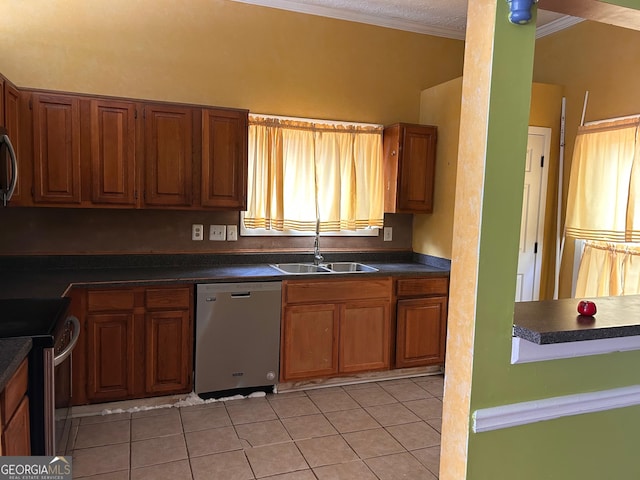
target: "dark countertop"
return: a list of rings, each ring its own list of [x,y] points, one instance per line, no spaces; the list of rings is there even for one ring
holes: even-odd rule
[[[273,263],[310,262],[313,258],[309,255],[290,254],[232,255],[130,255],[108,256],[75,256],[35,258],[29,257],[15,257],[0,259],[0,270],[4,271],[0,284],[0,299],[61,297],[71,287],[119,286],[123,285],[180,284],[209,283],[231,281],[262,281],[292,279],[333,278],[339,277],[346,278],[394,275],[449,276],[449,267],[445,260],[436,259],[427,264],[416,261],[415,255],[400,252],[389,254],[326,254],[327,261],[358,261],[377,268],[378,272],[357,273],[305,274],[294,275],[283,274],[269,265]],[[417,256],[418,260],[423,260],[422,256]]]
[[[540,345],[640,335],[640,295],[588,298],[597,305],[597,313],[592,317],[580,316],[576,310],[580,299],[564,299],[533,302],[521,302],[515,304],[513,335]]]
[[[25,337],[17,337],[15,338],[0,338],[0,392],[4,389],[7,383],[11,378],[23,360],[30,352],[32,343],[31,338]]]

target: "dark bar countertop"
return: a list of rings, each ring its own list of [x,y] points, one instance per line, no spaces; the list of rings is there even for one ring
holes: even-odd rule
[[[597,313],[592,317],[578,315],[577,306],[581,299],[564,299],[533,302],[515,302],[513,335],[540,345],[612,338],[633,336],[640,335],[640,295],[588,298],[597,305]]]

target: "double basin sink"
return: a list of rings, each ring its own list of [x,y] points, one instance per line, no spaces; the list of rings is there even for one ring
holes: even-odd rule
[[[312,263],[289,263],[271,264],[271,266],[282,273],[289,274],[308,274],[331,273],[354,273],[377,272],[379,269],[361,263],[353,262],[334,262],[332,263],[323,263],[319,265],[316,265]]]

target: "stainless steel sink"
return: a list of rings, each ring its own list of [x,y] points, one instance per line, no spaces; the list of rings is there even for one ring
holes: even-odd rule
[[[335,272],[343,273],[358,272],[376,272],[379,270],[376,268],[371,266],[356,262],[335,262],[326,264],[326,267]]]
[[[290,274],[306,274],[329,273],[354,273],[375,272],[379,269],[360,263],[354,262],[334,262],[326,264],[316,265],[308,263],[291,263],[271,264],[270,266],[283,273]]]
[[[325,267],[312,264],[298,263],[283,263],[281,264],[271,264],[272,267],[278,270],[283,273],[290,274],[300,274],[323,273],[331,273],[332,271]]]

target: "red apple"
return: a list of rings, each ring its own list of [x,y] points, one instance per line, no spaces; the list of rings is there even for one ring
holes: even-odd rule
[[[592,316],[596,314],[597,310],[596,305],[594,302],[586,300],[581,300],[577,306],[577,310],[581,315]]]

